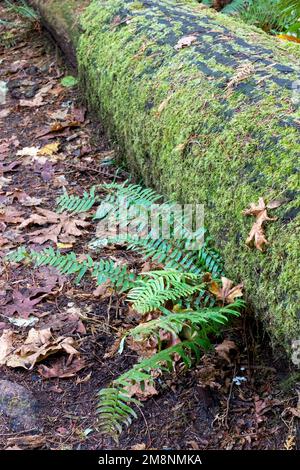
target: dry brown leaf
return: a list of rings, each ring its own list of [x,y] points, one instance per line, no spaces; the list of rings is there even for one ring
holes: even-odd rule
[[[81,236],[83,232],[81,229],[88,226],[89,222],[85,221],[86,214],[80,214],[75,218],[71,216],[66,212],[59,214],[49,210],[41,208],[36,208],[37,213],[33,214],[27,219],[23,221],[19,227],[20,230],[32,224],[39,225],[46,225],[50,224],[50,227],[45,228],[35,231],[30,234],[30,240],[35,243],[42,244],[49,240],[53,241],[54,243],[58,243],[58,239],[62,243],[71,243],[75,242],[75,237]]]
[[[87,366],[83,358],[71,356],[72,360],[70,361],[66,361],[65,358],[61,358],[54,363],[50,368],[44,365],[40,365],[38,368],[38,371],[42,377],[50,379],[51,378],[67,378],[75,376],[77,372],[78,372]]]
[[[264,230],[264,223],[267,221],[274,221],[278,219],[269,217],[267,213],[267,209],[273,209],[278,207],[285,201],[275,200],[266,205],[263,198],[259,198],[259,201],[257,205],[255,203],[251,203],[249,209],[243,210],[243,215],[256,217],[256,220],[253,225],[246,241],[246,245],[251,246],[255,246],[259,251],[264,252],[265,246],[269,244],[268,240],[266,238]]]
[[[187,35],[189,36],[182,37],[177,43],[174,47],[177,50],[179,50],[185,47],[187,47],[189,46],[197,40],[197,36],[193,35]]]
[[[97,286],[97,287],[93,292],[93,296],[96,297],[106,298],[111,296],[113,291],[111,287],[111,283],[110,279],[107,279],[105,282]]]
[[[140,383],[136,383],[131,385],[132,386],[125,387],[126,390],[129,397],[131,397],[136,396],[139,400],[143,401],[146,400],[151,397],[158,394],[157,390],[155,389],[154,385],[153,385],[149,381],[145,382],[143,388]]]
[[[143,443],[139,444],[137,444],[132,446],[130,449],[131,450],[144,450],[146,449],[146,445]]]
[[[234,302],[237,297],[242,297],[243,295],[242,291],[243,287],[242,283],[237,285],[233,287],[233,282],[229,279],[225,277],[221,277],[222,285],[221,288],[216,281],[212,281],[209,288],[210,292],[214,294],[218,300],[220,300],[223,304],[225,303],[230,304]]]
[[[31,370],[37,362],[41,361],[50,355],[55,354],[60,351],[64,351],[71,356],[80,354],[75,348],[76,344],[73,338],[61,336],[55,339],[52,335],[50,328],[48,328],[41,330],[36,330],[35,328],[31,328],[25,341],[21,346],[13,346],[19,340],[19,336],[6,330],[5,329],[0,340],[0,344],[3,344],[2,351],[2,359],[0,362],[1,365],[6,365],[13,368],[18,367],[22,367],[26,369]],[[5,350],[6,350],[6,354],[4,355]]]
[[[0,363],[1,365],[5,363],[5,359],[13,350],[14,349],[13,344],[13,331],[11,330],[7,330],[5,329],[2,334],[1,338],[0,339]]]
[[[22,436],[12,437],[7,439],[7,443],[8,447],[7,446],[6,450],[13,450],[32,449],[36,449],[41,447],[45,445],[46,441],[46,437],[38,435],[26,435]]]
[[[1,222],[5,224],[16,224],[22,222],[24,219],[20,216],[24,213],[17,210],[12,206],[6,206],[5,208],[1,209],[0,210],[0,224],[2,223]]]
[[[230,340],[224,340],[221,344],[217,345],[215,349],[219,356],[224,359],[229,363],[232,363],[232,357],[237,355],[238,351],[237,345],[234,342]]]
[[[38,107],[42,106],[46,104],[44,101],[44,96],[50,91],[53,86],[51,83],[41,88],[38,93],[37,93],[33,99],[26,99],[20,100],[19,106],[23,107],[30,107],[30,108],[34,107]]]
[[[227,90],[226,97],[229,97],[236,86],[241,82],[251,77],[255,71],[255,69],[252,63],[248,61],[244,62],[244,63],[237,67],[237,69],[234,75],[228,83],[226,87]]]

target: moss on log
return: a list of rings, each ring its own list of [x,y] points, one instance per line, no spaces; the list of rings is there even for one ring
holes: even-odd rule
[[[238,21],[192,3],[152,0],[133,1],[125,0],[91,0],[78,21],[76,6],[82,10],[83,2],[67,0],[42,2],[33,0],[33,4],[43,4],[42,13],[55,31],[57,23],[77,51],[79,71],[89,103],[101,116],[132,170],[143,178],[145,183],[182,202],[204,203],[206,224],[225,257],[228,276],[245,283],[248,298],[275,340],[289,350],[292,340],[300,337],[299,312],[299,205],[300,105],[296,103],[295,81],[299,80],[300,46],[284,43]],[[267,225],[266,232],[270,244],[265,254],[246,248],[245,242],[254,220],[243,216],[241,212],[261,196],[267,201],[280,198],[286,201],[276,212],[278,220]],[[187,37],[188,46],[180,48],[180,40]]]

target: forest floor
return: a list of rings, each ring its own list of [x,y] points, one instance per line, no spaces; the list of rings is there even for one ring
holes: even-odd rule
[[[80,354],[72,360],[61,350],[29,369],[0,365],[1,379],[20,385],[30,392],[37,405],[38,429],[24,428],[0,407],[0,448],[91,449],[289,449],[300,448],[296,422],[298,398],[296,387],[289,384],[289,366],[281,359],[276,359],[265,336],[261,335],[260,328],[249,314],[223,331],[223,336],[213,342],[221,347],[206,354],[194,369],[171,374],[157,385],[157,394],[146,399],[140,417],[123,433],[118,444],[102,434],[98,427],[96,409],[96,393],[136,361],[136,352],[126,348],[122,356],[113,351],[113,345],[124,329],[135,321],[122,297],[113,294],[98,296],[92,283],[86,280],[76,287],[66,278],[45,267],[34,269],[27,265],[2,263],[0,287],[0,333],[23,345],[31,327],[39,331],[50,327],[53,337],[72,338]],[[33,231],[45,229],[45,225],[20,224],[43,208],[54,212],[56,198],[61,195],[65,186],[70,193],[80,195],[94,184],[128,177],[127,173],[109,164],[114,158],[114,153],[98,121],[86,111],[78,87],[63,87],[60,80],[70,73],[55,46],[45,34],[38,31],[27,33],[15,30],[13,44],[2,44],[0,51],[1,80],[7,83],[8,90],[5,103],[0,105],[0,246],[2,257],[10,250],[23,244],[38,248]],[[80,254],[88,252],[87,244],[95,235],[95,226],[90,222],[72,242],[44,240],[43,246],[59,246],[65,254],[71,249]],[[144,259],[122,247],[115,246],[102,251],[99,256],[110,257],[121,263],[127,261],[137,273],[144,267]],[[50,225],[49,219],[44,232],[40,235],[45,238]]]

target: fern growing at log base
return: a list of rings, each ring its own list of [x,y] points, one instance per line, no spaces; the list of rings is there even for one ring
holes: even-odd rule
[[[160,351],[149,358],[144,359],[112,382],[111,386],[100,391],[98,395],[99,400],[98,405],[99,421],[103,430],[111,435],[117,440],[123,426],[129,426],[136,415],[132,405],[142,406],[141,402],[130,397],[130,387],[135,384],[139,384],[142,390],[147,383],[154,384],[152,372],[156,370],[171,371],[174,367],[174,356],[179,356],[185,367],[189,368],[200,359],[202,353],[210,348],[211,344],[207,334],[218,331],[219,327],[228,322],[231,316],[239,316],[239,310],[245,306],[244,301],[238,300],[234,304],[220,308],[205,309],[198,311],[184,311],[177,313],[170,312],[168,316],[163,316],[151,321],[141,324],[129,331],[122,341],[120,347],[120,352],[122,352],[126,337],[130,336],[137,341],[148,336],[159,335],[160,330],[175,334],[179,338],[185,327],[192,329],[189,333],[189,339],[182,339],[179,343]]]

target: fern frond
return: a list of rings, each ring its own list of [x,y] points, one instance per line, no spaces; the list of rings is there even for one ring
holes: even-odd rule
[[[111,435],[116,439],[118,434],[122,431],[122,426],[130,424],[132,419],[136,414],[130,405],[132,403],[141,406],[140,402],[128,396],[127,390],[135,383],[142,385],[155,382],[150,372],[158,369],[163,370],[171,370],[173,365],[175,353],[178,355],[186,366],[190,368],[193,362],[192,355],[199,361],[201,351],[207,348],[206,343],[199,338],[196,342],[185,341],[163,350],[133,366],[133,368],[123,374],[115,380],[110,388],[102,389],[99,393],[98,411],[100,415],[100,425],[103,431]]]
[[[129,291],[127,298],[133,302],[133,307],[140,313],[144,313],[155,310],[170,300],[175,301],[183,297],[188,297],[192,295],[203,287],[203,285],[197,275],[190,273],[182,273],[175,271],[161,270],[142,273],[136,281],[133,289]],[[195,285],[195,282],[191,283],[191,281],[198,281],[198,285]],[[143,279],[146,277],[150,277],[150,279]]]
[[[39,16],[37,12],[26,3],[25,0],[21,0],[16,4],[13,3],[9,0],[5,0],[5,3],[9,10],[13,12],[27,20],[33,22],[35,22],[39,20]]]
[[[99,401],[97,407],[97,411],[99,415],[99,424],[101,427],[103,432],[112,436],[117,440],[117,436],[122,432],[122,428],[124,425],[128,426],[132,423],[132,418],[137,418],[135,411],[128,405],[129,403],[141,406],[140,402],[128,396],[128,395],[124,389],[111,387],[110,388],[102,389],[98,394]]]
[[[156,319],[140,324],[128,332],[124,337],[120,346],[121,350],[122,350],[125,338],[129,336],[138,341],[150,337],[154,335],[159,337],[159,332],[162,330],[178,336],[185,326],[203,327],[204,337],[209,333],[216,330],[216,327],[225,324],[229,321],[231,316],[238,316],[240,315],[239,311],[244,304],[239,300],[230,305],[222,307],[204,308],[197,311],[188,309],[177,312],[171,312],[167,315],[162,316]]]
[[[117,265],[114,260],[109,259],[97,261],[93,261],[91,257],[87,255],[82,260],[77,258],[74,252],[63,254],[58,250],[55,251],[52,247],[47,248],[39,252],[34,250],[27,250],[22,247],[17,250],[8,254],[5,259],[11,262],[20,262],[27,259],[35,263],[35,266],[43,266],[45,265],[55,267],[61,274],[70,275],[76,274],[75,284],[79,284],[85,274],[90,271],[92,276],[96,278],[97,284],[101,284],[110,279],[111,285],[119,292],[123,292],[132,288],[134,284],[135,274],[129,271],[127,265]]]
[[[97,200],[95,194],[96,187],[94,185],[90,190],[90,192],[84,192],[83,198],[76,195],[69,195],[66,190],[57,200],[57,212],[60,213],[67,211],[73,214],[82,212],[86,212],[91,209]]]

